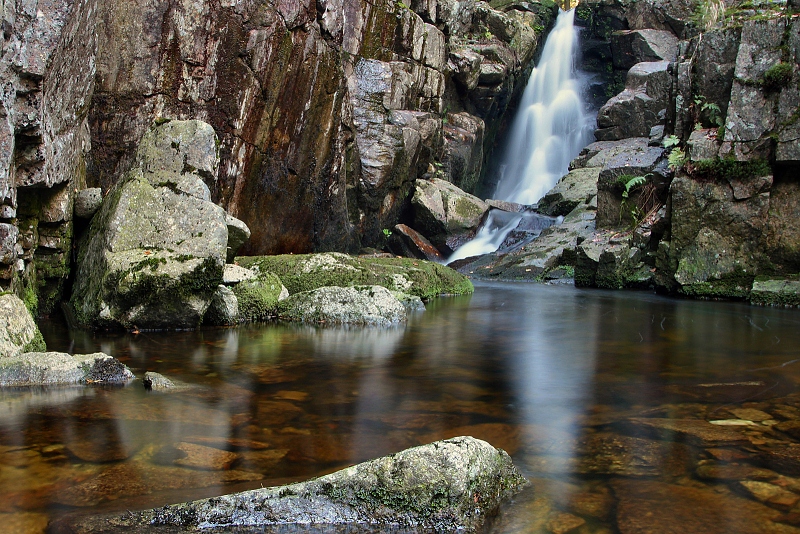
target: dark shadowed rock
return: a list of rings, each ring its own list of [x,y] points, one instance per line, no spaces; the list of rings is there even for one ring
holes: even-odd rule
[[[228,229],[228,239],[226,257],[226,262],[231,263],[241,247],[247,242],[251,235],[251,231],[244,222],[226,213],[225,221]]]
[[[90,219],[99,209],[102,203],[102,190],[99,188],[90,188],[86,189],[82,189],[76,193],[74,203],[74,211],[75,217],[83,219]]]
[[[203,319],[203,324],[222,326],[237,324],[239,317],[239,311],[238,300],[232,289],[224,285],[219,285],[213,295],[208,309]]]
[[[406,225],[399,224],[395,226],[387,244],[388,249],[397,255],[433,261],[441,261],[444,259],[441,254],[423,235]]]
[[[660,30],[644,29],[640,30],[619,31],[612,34],[611,46],[614,68],[628,69],[641,62],[675,61],[678,49],[678,39],[672,32]]]
[[[100,516],[78,520],[71,526],[83,532],[103,532],[117,527],[140,533],[161,525],[185,528],[210,527],[263,526],[282,524],[302,524],[307,527],[330,525],[370,525],[374,528],[393,527],[440,531],[477,530],[488,516],[494,513],[502,501],[515,494],[528,483],[518,472],[505,452],[475,438],[461,437],[409,449],[393,455],[366,462],[307,482],[272,488],[266,488],[144,511],[110,516]]]
[[[624,138],[649,136],[652,127],[664,122],[659,113],[667,108],[669,101],[671,78],[668,71],[669,61],[639,63],[633,66],[628,73],[624,90],[609,100],[598,112],[598,129],[594,135],[600,141],[620,140]]]

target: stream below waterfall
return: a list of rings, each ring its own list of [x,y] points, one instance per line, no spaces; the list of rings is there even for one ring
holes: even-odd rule
[[[405,326],[388,329],[349,329],[273,324],[185,332],[98,334],[68,331],[56,322],[42,326],[50,350],[111,353],[141,377],[145,371],[157,371],[186,386],[171,393],[145,391],[139,379],[124,387],[9,389],[0,391],[0,517],[3,532],[41,532],[49,521],[70,514],[143,508],[308,478],[412,446],[458,435],[474,435],[508,451],[533,485],[504,507],[486,529],[492,533],[796,532],[800,466],[790,422],[800,419],[800,314],[793,310],[758,308],[736,303],[675,300],[646,293],[601,291],[539,285],[479,282],[473,296],[435,299]]]

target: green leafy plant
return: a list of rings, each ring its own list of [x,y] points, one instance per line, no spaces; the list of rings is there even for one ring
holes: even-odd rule
[[[649,175],[642,176],[622,175],[616,181],[622,188],[619,220],[622,221],[625,211],[629,214],[634,227],[639,223],[643,217],[642,208],[635,202],[629,202],[631,191],[645,184]]]
[[[675,171],[684,166],[688,160],[688,159],[684,151],[680,148],[675,147],[670,151],[668,158],[668,165],[671,170]]]
[[[662,142],[662,146],[667,149],[671,148],[676,147],[680,144],[680,139],[675,135],[669,135],[664,138]]]
[[[392,235],[392,231],[390,229],[386,228],[385,227],[382,231],[384,238],[387,238],[391,236]]]

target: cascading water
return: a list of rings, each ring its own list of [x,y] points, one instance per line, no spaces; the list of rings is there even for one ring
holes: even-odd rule
[[[538,66],[532,71],[510,133],[509,140],[500,169],[501,175],[494,198],[527,205],[534,204],[552,188],[561,177],[567,173],[569,164],[593,138],[594,117],[586,112],[581,97],[582,87],[574,68],[574,54],[577,42],[577,32],[574,26],[574,10],[560,12],[555,27],[548,36]],[[456,250],[447,262],[471,256],[495,251],[513,226],[484,224],[475,239]]]

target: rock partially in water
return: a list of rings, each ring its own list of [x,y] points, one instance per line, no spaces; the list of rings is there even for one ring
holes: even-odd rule
[[[441,248],[447,245],[448,239],[465,234],[471,235],[479,226],[488,208],[487,204],[478,198],[468,194],[449,182],[436,178],[428,180],[420,179],[415,181],[415,191],[411,201],[414,213],[414,227],[430,239],[433,244]]]
[[[158,373],[149,371],[144,374],[143,383],[146,390],[163,390],[175,388],[175,384],[168,378]]]
[[[124,383],[134,378],[134,374],[123,364],[105,353],[97,353],[86,355],[72,355],[55,352],[32,352],[13,357],[0,359],[0,386],[25,386],[94,383]]]
[[[288,298],[289,294],[286,288],[275,274],[269,272],[257,273],[256,278],[244,280],[233,287],[232,293],[237,300],[238,312],[236,320],[241,323],[246,322],[263,321],[276,315],[279,302]]]
[[[16,295],[10,294],[0,295],[0,359],[18,356],[24,352],[46,350],[41,334],[25,304]]]
[[[445,266],[428,261],[406,258],[378,257],[355,257],[339,253],[321,253],[317,254],[240,257],[236,261],[243,267],[249,268],[259,273],[275,273],[291,294],[327,286],[381,285],[392,291],[404,292],[425,299],[434,298],[444,294],[468,294],[474,291],[472,283],[464,276]],[[240,297],[240,310],[242,305]]]
[[[159,525],[171,525],[184,529],[285,524],[322,525],[370,525],[376,528],[396,527],[438,531],[477,530],[488,516],[494,513],[502,501],[515,494],[529,483],[513,466],[509,455],[485,442],[469,437],[459,437],[406,450],[396,454],[363,463],[310,481],[278,487],[261,489],[138,512],[88,518],[77,521],[72,527],[83,532],[101,532],[116,528],[142,532]]]
[[[87,238],[78,255],[78,270],[71,302],[79,323],[93,327],[184,328],[197,326],[207,309],[214,291],[221,281],[228,236],[225,211],[210,201],[209,187],[204,180],[214,181],[218,160],[215,134],[211,126],[200,121],[172,121],[154,127],[143,138],[136,155],[136,164],[110,192],[91,224]]]
[[[407,318],[406,308],[389,290],[381,286],[366,286],[344,287],[331,286],[319,288],[311,291],[298,293],[281,302],[279,306],[279,316],[284,319],[306,322],[320,322],[334,324],[348,324],[378,326],[388,326],[404,322]]]
[[[757,277],[753,283],[752,289],[750,293],[750,302],[757,305],[768,306],[797,307],[800,306],[800,280],[788,278],[762,277]]]

